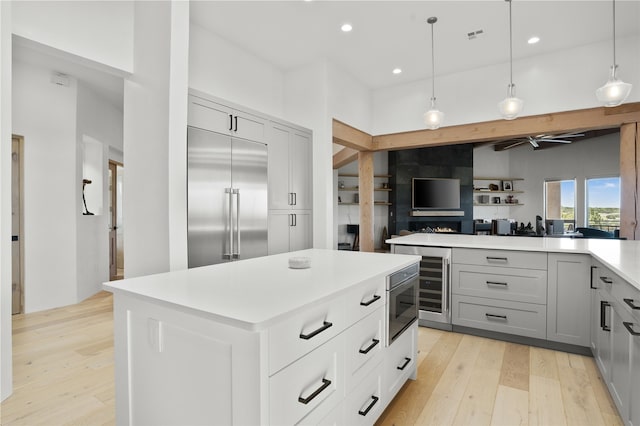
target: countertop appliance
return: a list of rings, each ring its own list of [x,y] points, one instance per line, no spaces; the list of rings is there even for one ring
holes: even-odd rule
[[[267,178],[267,145],[189,126],[187,130],[187,157],[188,177],[187,181],[188,223],[188,264],[189,268],[267,255],[267,221],[268,217]]]
[[[419,287],[418,291],[419,325],[446,330],[452,330],[451,321],[450,292],[451,286],[451,248],[412,246],[393,244],[393,253],[418,255],[422,256],[419,271]]]
[[[388,276],[386,280],[387,299],[386,310],[388,324],[386,345],[388,346],[395,340],[412,324],[418,319],[418,277],[419,265],[415,264],[404,268]]]

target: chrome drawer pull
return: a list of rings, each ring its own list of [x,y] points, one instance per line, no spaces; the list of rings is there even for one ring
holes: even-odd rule
[[[507,316],[505,315],[499,315],[486,313],[485,316],[486,314],[487,319],[495,319],[507,321]]]
[[[493,285],[504,286],[504,287],[508,286],[508,283],[504,282],[486,281],[486,284],[489,285]]]
[[[369,353],[380,341],[377,339],[372,339],[372,342],[367,348],[358,350],[360,351],[358,352],[362,354],[366,354]]]
[[[329,380],[324,378],[322,380],[323,384],[310,395],[306,398],[299,397],[297,402],[299,402],[306,405],[310,402],[329,386],[333,383]]]
[[[508,262],[508,258],[506,257],[496,257],[486,256],[487,261],[491,262],[492,261],[497,261]]]
[[[636,305],[635,304],[633,299],[623,299],[624,302],[633,309],[636,310],[640,310],[640,306]]]
[[[306,335],[302,333],[298,336],[302,339],[306,340],[310,339],[329,328],[333,325],[331,322],[323,321],[323,326],[322,326],[316,330]]]
[[[376,301],[382,298],[378,295],[373,295],[372,299],[366,302],[360,302],[360,305],[365,307],[370,305]]]
[[[363,415],[361,416],[366,416],[368,413],[375,405],[378,401],[379,399],[378,397],[371,395],[372,401],[369,405],[364,411],[360,410],[359,409],[358,414]]]
[[[405,357],[405,360],[402,366],[397,366],[398,371],[399,370],[404,370],[411,361],[411,358]]]
[[[613,282],[613,280],[611,278],[607,277],[600,277],[600,280],[607,284],[612,284]]]
[[[623,322],[623,324],[630,334],[634,336],[640,336],[640,332],[636,332],[633,328],[633,323],[629,322]]]

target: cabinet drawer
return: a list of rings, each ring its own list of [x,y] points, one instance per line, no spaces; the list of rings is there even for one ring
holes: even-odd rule
[[[512,251],[502,250],[473,249],[457,248],[452,249],[452,263],[457,264],[468,264],[486,266],[492,266],[547,270],[547,254],[540,252]]]
[[[361,382],[354,391],[348,392],[344,407],[345,425],[369,425],[373,424],[383,411],[384,403],[382,392],[382,369],[380,363],[371,375]]]
[[[453,273],[452,282],[452,292],[456,294],[516,301],[529,303],[546,304],[547,298],[547,271],[535,269],[525,269],[454,264],[452,269]]]
[[[386,348],[387,354],[385,357],[385,374],[384,389],[386,401],[390,402],[409,377],[415,374],[417,367],[417,350],[415,343],[417,340],[417,323],[411,326],[403,334]]]
[[[493,299],[459,295],[452,295],[452,324],[487,330],[542,339],[546,339],[546,306],[535,304],[522,303]]]
[[[346,351],[345,355],[346,371],[346,389],[349,391],[354,385],[358,383],[371,371],[371,367],[379,361],[382,357],[384,342],[383,329],[385,308],[381,306],[378,310],[361,320],[351,327],[345,332],[346,338]]]
[[[332,300],[310,308],[279,323],[269,329],[269,375],[272,375],[281,369],[337,335],[346,328],[345,313],[345,297],[339,297]]]
[[[301,423],[314,423],[325,417],[333,409],[338,405],[345,395],[344,382],[344,335],[341,334],[270,378],[269,383],[269,412],[270,424],[277,425],[289,425]],[[309,417],[313,417],[316,421],[312,421]]]
[[[357,286],[349,292],[346,298],[346,306],[347,324],[353,324],[373,312],[377,309],[384,306],[386,301],[386,295],[385,278],[381,278],[371,279]]]
[[[640,321],[640,291],[626,281],[615,275],[610,274],[609,276],[613,278],[613,283],[611,287],[611,292],[613,296],[623,307],[626,310],[634,317],[636,321]]]

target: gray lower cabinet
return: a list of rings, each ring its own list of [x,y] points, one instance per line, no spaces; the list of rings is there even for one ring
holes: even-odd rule
[[[591,256],[579,254],[570,254],[548,253],[547,327],[546,334],[547,340],[588,347],[590,336],[589,318],[590,292],[590,276]]]
[[[634,426],[640,425],[640,309],[634,309],[640,302],[640,291],[618,276],[598,262],[593,261],[597,272],[593,274],[592,307],[591,325],[592,329],[591,347],[594,357],[614,402],[625,425]]]
[[[629,425],[640,426],[640,335],[633,335],[631,341],[631,356],[630,360],[631,376],[631,386],[629,400],[631,401],[629,409],[630,409],[630,414]],[[633,321],[633,329],[636,333],[640,333],[640,320]]]

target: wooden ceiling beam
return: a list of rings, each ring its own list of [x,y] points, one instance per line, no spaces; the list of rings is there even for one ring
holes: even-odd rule
[[[515,120],[499,120],[446,127],[435,130],[422,130],[381,135],[373,137],[373,151],[384,151],[448,145],[499,140],[510,138],[517,138],[539,134],[565,133],[619,127],[624,123],[640,122],[640,102],[627,104],[612,108],[602,107],[522,117]]]
[[[333,169],[337,169],[357,160],[359,151],[347,147],[343,147],[340,151],[336,152],[333,156]]]
[[[371,135],[365,132],[355,128],[338,120],[333,119],[332,124],[332,128],[333,142],[340,145],[359,151],[371,151],[373,147]]]

